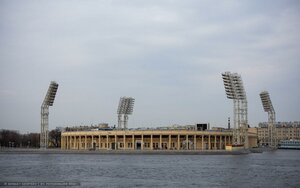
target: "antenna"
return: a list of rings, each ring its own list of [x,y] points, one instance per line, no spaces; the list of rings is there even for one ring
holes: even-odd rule
[[[48,119],[49,114],[49,106],[53,106],[54,101],[58,87],[58,85],[56,82],[52,81],[51,80],[47,93],[41,106],[41,125],[40,144],[40,148],[46,149],[48,145],[48,128],[49,122],[48,124],[49,118]]]
[[[230,117],[228,117],[228,130],[230,130]]]

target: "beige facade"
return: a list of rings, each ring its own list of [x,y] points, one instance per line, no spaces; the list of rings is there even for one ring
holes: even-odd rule
[[[244,148],[243,145],[226,145],[225,148],[226,151],[235,151],[240,150]]]
[[[277,144],[278,143],[282,140],[300,140],[300,127],[292,126],[288,127],[280,126],[282,127],[277,127],[275,130],[275,136],[277,140]],[[261,128],[257,128],[258,136],[258,140],[260,145],[268,145],[269,137],[268,128],[266,127],[259,127]]]
[[[111,131],[77,131],[63,132],[61,139],[61,149],[70,150],[87,150],[91,149],[96,150],[168,150],[224,150],[227,144],[232,144],[232,131],[205,131],[183,130],[113,130]],[[257,147],[257,133],[253,133],[249,132],[249,147]]]

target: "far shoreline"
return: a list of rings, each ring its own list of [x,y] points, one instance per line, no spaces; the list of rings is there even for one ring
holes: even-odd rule
[[[243,155],[251,153],[262,153],[263,151],[259,149],[253,150],[228,151],[224,150],[204,150],[206,151],[200,150],[70,150],[52,149],[18,148],[0,148],[0,154],[87,154],[108,155]]]

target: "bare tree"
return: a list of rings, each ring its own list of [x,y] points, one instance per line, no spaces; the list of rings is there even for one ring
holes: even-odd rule
[[[35,133],[21,134],[17,131],[11,130],[0,130],[0,143],[1,147],[39,147],[39,133]]]
[[[61,143],[60,144],[61,140],[61,130],[58,128],[55,129],[50,131],[49,134],[49,140],[51,147],[60,147]]]

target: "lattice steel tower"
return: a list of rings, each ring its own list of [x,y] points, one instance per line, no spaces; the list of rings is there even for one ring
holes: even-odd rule
[[[275,111],[272,104],[269,93],[266,91],[264,91],[260,93],[260,96],[264,110],[264,111],[268,113],[268,143],[270,147],[277,147],[276,128],[275,124],[276,120],[275,115]]]
[[[53,106],[54,101],[58,87],[58,85],[56,82],[52,81],[48,89],[47,93],[41,106],[41,125],[40,144],[40,148],[45,149],[47,148],[48,144],[48,127],[49,123],[48,122],[49,110],[49,106]]]
[[[228,99],[232,99],[233,101],[234,120],[233,137],[233,143],[236,144],[243,144],[245,148],[248,148],[248,114],[247,99],[241,76],[237,73],[225,72],[226,73],[222,73],[222,76],[224,84],[226,94]]]
[[[131,97],[121,97],[119,102],[118,111],[117,109],[118,119],[118,129],[127,129],[128,127],[128,115],[130,115],[132,114],[134,105],[135,99]]]

